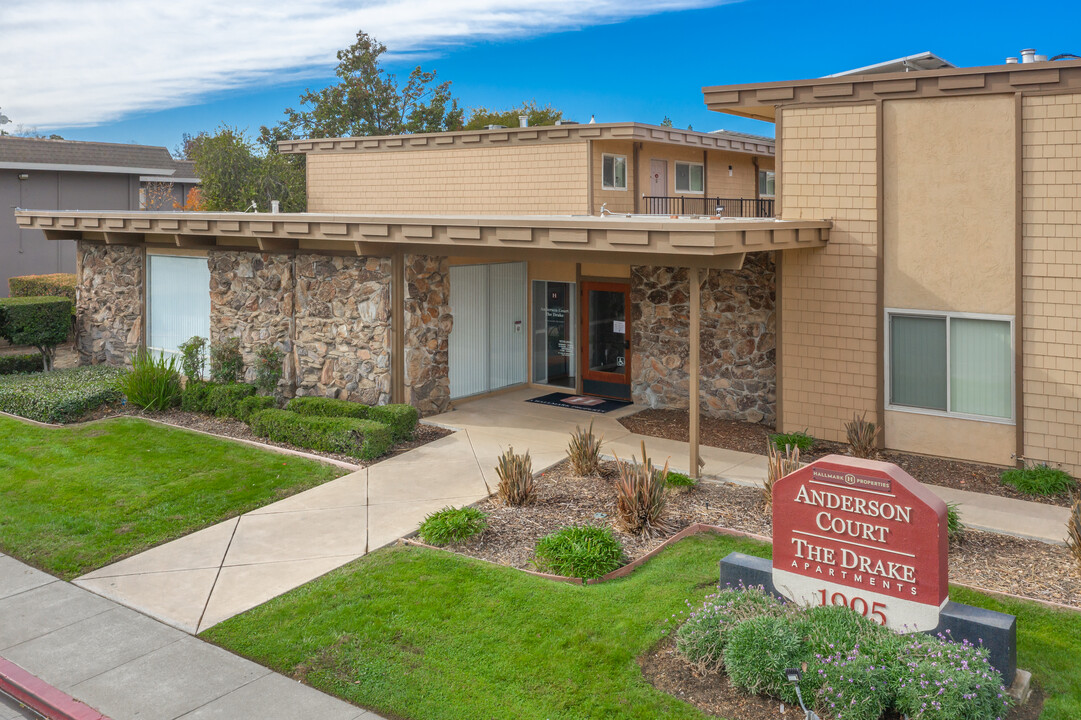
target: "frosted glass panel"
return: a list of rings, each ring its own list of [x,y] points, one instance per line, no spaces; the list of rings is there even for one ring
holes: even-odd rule
[[[891,404],[947,411],[946,318],[892,316],[890,323],[890,372]]]
[[[950,322],[950,391],[952,412],[1005,418],[1011,418],[1013,402],[1011,384],[1012,370],[1012,353],[1009,322],[1000,321],[954,318]]]
[[[451,266],[450,302],[454,321],[449,344],[451,398],[459,398],[526,382],[528,362],[528,294],[527,268],[525,263],[498,263],[485,265]]]
[[[450,266],[450,303],[453,316],[453,325],[449,340],[449,366],[451,397],[458,398],[487,391],[488,365],[488,312],[488,274],[486,266],[480,265],[465,266]]]
[[[147,346],[154,351],[163,351],[167,354],[178,354],[178,346],[194,336],[209,338],[210,315],[209,272],[207,258],[201,258],[149,255],[147,259],[148,277],[147,299],[149,319],[147,333]]]
[[[489,272],[489,352],[490,356],[489,391],[527,382],[527,349],[528,345],[527,322],[527,268],[525,263],[499,263],[485,266]]]

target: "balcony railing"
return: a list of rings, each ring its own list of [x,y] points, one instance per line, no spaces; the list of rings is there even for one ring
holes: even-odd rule
[[[639,212],[646,214],[669,215],[698,215],[749,218],[768,218],[774,216],[774,198],[717,198],[674,196],[643,196]]]

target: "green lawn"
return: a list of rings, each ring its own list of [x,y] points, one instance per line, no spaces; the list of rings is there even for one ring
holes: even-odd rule
[[[648,650],[674,624],[665,620],[714,590],[720,558],[733,550],[768,557],[771,547],[749,540],[701,534],[682,541],[623,580],[583,587],[543,580],[512,570],[436,551],[406,547],[383,549],[203,633],[203,637],[316,687],[378,711],[415,719],[592,718],[704,718],[695,708],[654,689],[643,680],[634,658]],[[1011,612],[1019,615],[1020,666],[1032,670],[1050,694],[1043,720],[1081,718],[1081,614],[1051,611],[1031,603],[1002,603],[986,596],[958,591],[957,600]]]
[[[0,550],[67,580],[145,549],[340,476],[344,471],[332,466],[129,418],[119,418],[71,428],[43,428],[0,416]]]

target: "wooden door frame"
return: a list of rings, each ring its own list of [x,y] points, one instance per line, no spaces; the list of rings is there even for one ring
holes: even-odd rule
[[[582,380],[589,380],[631,386],[631,358],[633,350],[632,346],[630,285],[629,281],[609,280],[600,281],[581,279],[579,283],[579,320],[580,324],[579,375]],[[621,374],[589,370],[589,315],[588,294],[589,290],[611,291],[623,293],[625,310],[625,372]]]

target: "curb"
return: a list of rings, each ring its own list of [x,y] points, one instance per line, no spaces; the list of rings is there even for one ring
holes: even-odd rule
[[[50,720],[110,720],[106,716],[78,701],[7,660],[0,658],[0,690]]]

